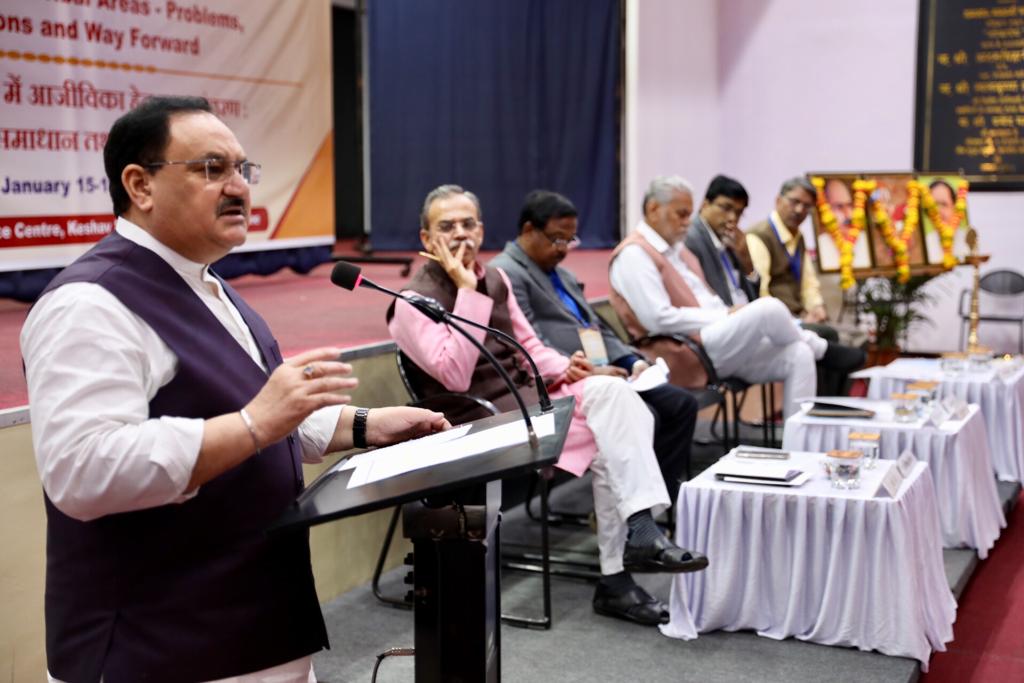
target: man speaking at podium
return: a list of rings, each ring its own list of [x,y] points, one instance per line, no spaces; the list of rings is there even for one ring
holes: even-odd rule
[[[705,556],[678,547],[665,537],[652,518],[652,510],[669,506],[669,498],[653,449],[653,416],[641,399],[622,378],[603,375],[581,353],[568,357],[542,344],[519,307],[507,277],[501,270],[478,264],[477,255],[483,239],[483,225],[478,198],[457,185],[443,185],[428,193],[422,208],[420,237],[425,248],[434,256],[413,278],[406,289],[438,300],[449,312],[498,329],[516,338],[534,358],[554,397],[573,394],[577,402],[558,467],[580,477],[588,468],[593,476],[593,490],[602,577],[595,592],[593,607],[599,613],[653,626],[668,621],[667,607],[634,582],[629,572],[687,572],[707,567]],[[419,367],[428,394],[447,391],[468,392],[500,405],[508,405],[509,393],[499,376],[474,346],[447,325],[435,323],[404,301],[398,300],[389,315],[389,329],[400,349]],[[534,391],[517,355],[474,328],[470,331],[497,357],[525,394]]]
[[[357,386],[348,365],[336,361],[338,349],[318,348],[284,362],[266,323],[208,266],[245,241],[250,209],[250,185],[259,181],[260,166],[248,160],[238,140],[202,98],[151,98],[114,123],[103,154],[117,221],[116,230],[54,279],[29,315],[20,337],[29,391],[34,449],[43,485],[48,523],[45,613],[49,680],[76,683],[146,681],[315,681],[310,656],[328,643],[314,587],[306,533],[267,537],[264,532],[303,488],[302,461],[318,461],[325,452],[358,446],[387,444],[448,427],[442,414],[408,408],[354,409],[340,392]]]

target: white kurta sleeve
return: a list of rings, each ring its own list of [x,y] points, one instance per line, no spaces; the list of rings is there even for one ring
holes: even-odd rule
[[[154,331],[100,285],[73,282],[45,295],[33,308],[23,328],[20,339],[28,386],[34,451],[44,490],[60,511],[81,520],[187,500],[194,494],[184,495],[202,444],[204,420],[174,417],[149,418],[149,403],[158,390],[174,377],[178,361]]]

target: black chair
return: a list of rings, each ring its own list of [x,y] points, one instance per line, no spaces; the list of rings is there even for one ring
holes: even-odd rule
[[[531,476],[526,503],[528,515],[541,524],[541,544],[539,552],[502,552],[502,566],[508,569],[540,573],[542,581],[543,616],[538,618],[502,614],[502,620],[510,625],[550,629],[552,624],[550,577],[555,575],[594,580],[600,576],[596,563],[579,561],[550,555],[549,524],[556,524],[569,516],[562,514],[553,519],[549,507],[550,481],[553,475],[550,468],[545,468]],[[465,393],[447,392],[423,397],[412,380],[408,368],[414,364],[401,350],[396,349],[397,370],[411,399],[407,405],[464,415],[461,421],[466,422],[499,413],[497,407],[489,401]],[[412,608],[411,600],[384,595],[379,584],[401,510],[400,505],[394,509],[375,568],[372,583],[373,594],[382,602],[401,608]],[[541,511],[538,519],[530,510],[532,498],[539,493]]]
[[[736,377],[720,377],[702,344],[685,335],[648,335],[633,342],[636,346],[641,347],[655,341],[669,339],[686,346],[694,353],[708,377],[707,385],[703,388],[690,389],[697,400],[700,410],[713,405],[716,409],[711,426],[712,437],[716,437],[716,427],[720,417],[724,431],[721,441],[725,452],[738,445],[740,440],[740,411],[751,383]],[[774,392],[774,383],[760,384],[762,401],[762,434],[764,445],[776,444],[776,430],[773,416],[775,399]],[[732,435],[730,431],[729,406],[732,414]],[[688,461],[687,466],[687,478],[690,479],[690,465]]]
[[[1002,301],[1011,302],[1014,298],[1020,302],[1017,314],[1009,315],[986,314],[979,311],[979,322],[989,322],[1018,325],[1018,353],[1024,354],[1024,275],[1016,271],[1005,269],[990,272],[980,278],[980,289],[984,292],[993,295]],[[959,313],[961,318],[960,347],[965,348],[966,336],[970,321],[970,305],[971,289],[964,289],[961,293],[959,304]]]

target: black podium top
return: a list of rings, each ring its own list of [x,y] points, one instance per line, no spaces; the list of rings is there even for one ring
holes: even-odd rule
[[[353,516],[485,482],[521,474],[533,469],[555,463],[560,455],[567,433],[574,405],[573,397],[564,397],[554,401],[555,432],[540,439],[540,446],[536,451],[525,442],[514,446],[482,451],[478,454],[428,467],[352,488],[346,488],[354,470],[327,470],[310,485],[270,528],[272,532],[312,526],[349,516]],[[471,434],[522,419],[520,411],[512,411],[468,423]],[[539,415],[539,405],[530,409],[531,416]]]

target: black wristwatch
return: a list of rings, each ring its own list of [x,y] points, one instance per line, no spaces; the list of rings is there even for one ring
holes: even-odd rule
[[[368,408],[357,408],[353,420],[352,429],[353,447],[363,449],[368,447],[366,436],[367,425],[369,410]]]

